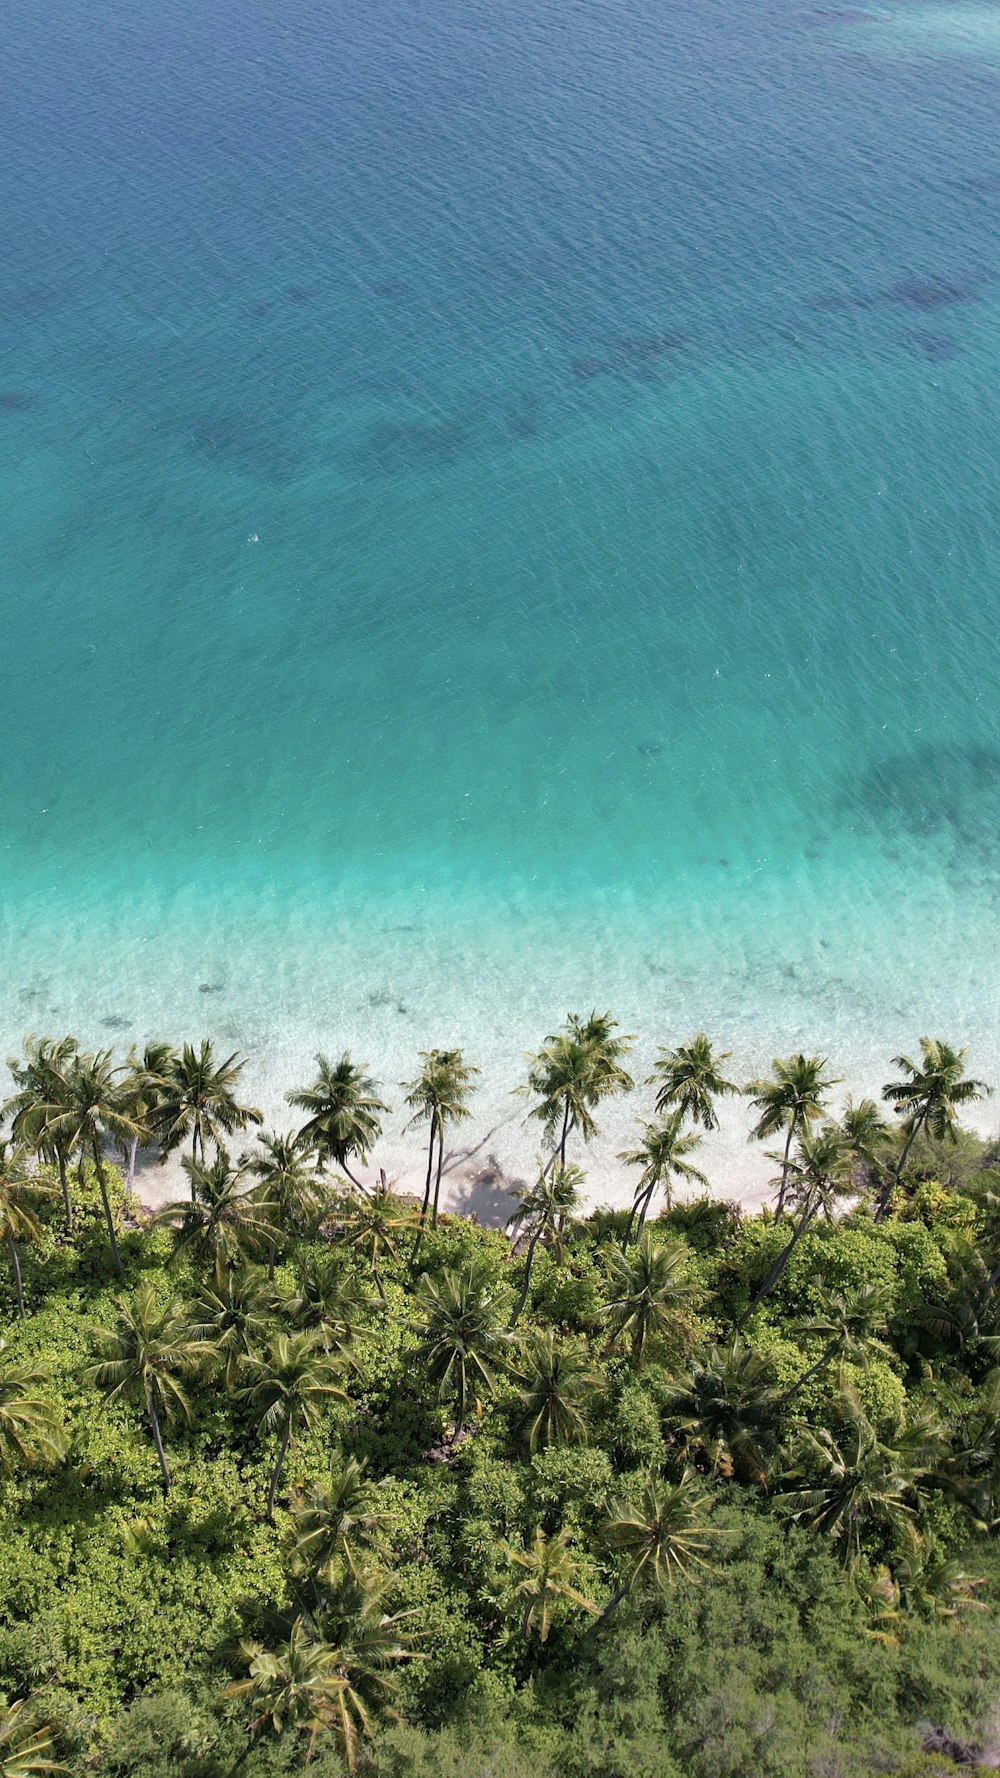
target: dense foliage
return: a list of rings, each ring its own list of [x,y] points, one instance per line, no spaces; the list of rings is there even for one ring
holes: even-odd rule
[[[427,1150],[423,1201],[357,1182],[380,1140],[381,1088],[350,1060],[318,1058],[316,1082],[288,1096],[309,1118],[301,1132],[259,1134],[237,1164],[225,1143],[260,1120],[239,1098],[239,1059],[154,1044],[122,1065],[65,1041],[30,1040],[16,1062],[0,1171],[0,1218],[8,1262],[0,1367],[0,1768],[5,1778],[56,1768],[106,1778],[263,1778],[309,1766],[318,1778],[354,1771],[391,1778],[856,1778],[875,1771],[932,1774],[988,1745],[1000,1690],[996,1484],[1000,1478],[1000,1163],[957,1124],[958,1107],[981,1094],[960,1053],[927,1039],[886,1088],[887,1119],[871,1100],[828,1115],[829,1079],[819,1058],[790,1057],[750,1087],[761,1140],[777,1137],[777,1209],[749,1218],[705,1190],[692,1155],[721,1095],[737,1091],[705,1037],[659,1057],[655,1103],[623,1161],[637,1172],[634,1209],[580,1215],[580,1159],[603,1096],[630,1091],[629,1044],[606,1014],[573,1019],[531,1058],[527,1093],[550,1152],[505,1234],[439,1213],[445,1132],[465,1116],[476,1073],[457,1051],[431,1051],[405,1092]],[[181,1150],[188,1195],[154,1218],[141,1212],[130,1186],[138,1148]]]

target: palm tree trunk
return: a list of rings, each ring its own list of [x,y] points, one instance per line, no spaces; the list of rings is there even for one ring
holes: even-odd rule
[[[66,1233],[72,1233],[74,1220],[72,1200],[69,1192],[68,1179],[67,1158],[64,1150],[60,1146],[57,1150],[57,1162],[66,1220]]]
[[[818,1205],[818,1197],[814,1196],[808,1200],[799,1222],[796,1227],[791,1239],[776,1260],[745,1314],[738,1324],[736,1332],[740,1332],[761,1302],[779,1280],[799,1241],[805,1233]]]
[[[113,1217],[108,1197],[106,1179],[100,1152],[99,1138],[95,1136],[93,1144],[93,1155],[95,1170],[99,1183],[115,1274],[120,1278],[122,1274],[122,1270]]]
[[[8,1233],[6,1237],[6,1243],[10,1260],[14,1282],[18,1316],[21,1320],[25,1318],[25,1312],[19,1255],[16,1244],[12,1236]]]
[[[642,1207],[639,1217],[636,1232],[636,1237],[637,1245],[641,1237],[644,1225],[655,1186],[656,1181],[647,1190],[642,1200]]]
[[[381,1301],[384,1306],[387,1302],[387,1297],[380,1271],[376,1259],[372,1260],[372,1270],[374,1279]]]
[[[458,1405],[457,1416],[453,1437],[456,1442],[463,1431],[466,1414],[466,1408],[467,1394],[465,1365],[461,1364],[459,1370]]]
[[[570,1104],[567,1098],[564,1108],[562,1128],[558,1142],[554,1147],[543,1169],[542,1177],[547,1178],[558,1160],[561,1166],[565,1166],[565,1155],[568,1136],[572,1127],[570,1119]]]
[[[268,1521],[273,1523],[275,1500],[291,1437],[291,1417],[286,1422],[285,1429],[270,1483],[267,1507],[267,1515]]]
[[[192,1135],[192,1161],[197,1164],[198,1154],[198,1129],[197,1116],[195,1119]],[[191,1186],[191,1199],[192,1203],[196,1203],[196,1194],[194,1181],[192,1177]]]
[[[148,1416],[150,1421],[165,1491],[169,1490],[171,1483],[171,1479],[165,1454],[159,1420],[151,1394],[147,1394],[146,1403]]]
[[[596,1621],[596,1627],[603,1623],[619,1605],[630,1590],[630,1583],[628,1582],[621,1586],[601,1612]]]
[[[569,1097],[567,1097],[564,1113],[562,1129],[559,1146],[559,1154],[560,1166],[564,1168],[566,1164],[566,1149],[571,1126]]]
[[[276,1249],[275,1242],[272,1237],[269,1242],[268,1259],[268,1281],[273,1283],[276,1255]]]
[[[437,1114],[436,1109],[432,1114],[425,1187],[419,1218],[419,1227],[412,1257],[412,1266],[416,1267],[422,1244],[430,1199],[433,1171],[434,1148],[437,1131]]]
[[[432,1229],[436,1229],[438,1225],[439,1200],[443,1165],[443,1125],[439,1127],[438,1150],[438,1155],[431,1223]]]
[[[789,1126],[784,1152],[778,1200],[776,1208],[776,1220],[780,1219],[783,1214],[787,1185],[791,1145],[797,1122],[796,1115]]]
[[[819,1359],[801,1375],[798,1379],[783,1395],[779,1397],[775,1405],[780,1407],[786,1404],[797,1396],[805,1385],[826,1365],[833,1356],[841,1343],[839,1335],[827,1345]]]
[[[508,1329],[513,1329],[523,1311],[529,1294],[533,1262],[536,1247],[542,1232],[542,1227],[540,1224],[531,1237],[526,1255],[525,1272],[521,1292],[519,1298],[508,1323]]]
[[[133,1188],[135,1172],[135,1168],[139,1142],[138,1138],[133,1138],[128,1146],[126,1178],[125,1182],[127,1191],[131,1192]]]
[[[877,1202],[874,1220],[877,1224],[882,1221],[888,1213],[895,1187],[899,1180],[908,1155],[925,1119],[921,1116],[913,1125],[895,1166],[887,1169],[886,1178]]]

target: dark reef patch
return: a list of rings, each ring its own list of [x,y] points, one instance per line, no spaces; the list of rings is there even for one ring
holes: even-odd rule
[[[870,766],[853,788],[850,799],[854,807],[878,828],[887,842],[900,833],[912,838],[944,836],[960,846],[970,862],[995,856],[1000,842],[1000,751],[984,744],[926,744],[911,751],[891,754]]]
[[[35,404],[31,396],[21,391],[13,390],[0,390],[0,413],[10,414],[30,410]]]
[[[25,319],[35,319],[63,308],[67,301],[66,292],[52,286],[42,285],[24,285],[0,291],[0,315],[19,317]]]
[[[529,404],[526,402],[509,415],[507,423],[510,434],[517,439],[527,440],[539,436],[541,428],[537,415]]]
[[[204,982],[199,985],[199,993],[205,995],[212,995],[225,992],[225,984],[218,982]]]
[[[946,362],[957,357],[959,350],[958,345],[950,336],[929,331],[917,330],[906,335],[907,342],[916,354],[932,362]]]
[[[662,754],[664,750],[664,743],[657,740],[651,740],[637,743],[637,749],[639,753],[645,757],[650,758],[656,757]]]
[[[808,22],[815,24],[837,25],[878,22],[877,14],[854,8],[846,7],[843,8],[817,9],[805,15]]]
[[[378,282],[372,286],[373,294],[385,300],[392,301],[402,300],[411,294],[410,288],[404,281],[390,279]]]
[[[899,280],[886,291],[887,300],[898,305],[930,312],[946,307],[975,300],[977,293],[976,286],[967,282],[958,283],[944,278],[933,277],[926,279],[915,278]]]
[[[405,473],[423,469],[448,466],[459,459],[469,445],[468,427],[460,421],[443,420],[439,423],[383,422],[370,430],[356,456],[356,463],[364,472],[378,474]]]
[[[321,296],[323,287],[318,284],[295,284],[286,288],[284,292],[285,300],[290,303],[301,306],[309,305]]]
[[[110,1013],[101,1019],[101,1026],[110,1030],[123,1030],[131,1028],[133,1021],[122,1014],[116,1013]]]

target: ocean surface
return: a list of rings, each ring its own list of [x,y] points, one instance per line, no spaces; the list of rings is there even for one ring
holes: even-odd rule
[[[511,1092],[529,1050],[570,1011],[610,1006],[641,1039],[637,1061],[705,1026],[747,1075],[805,1045],[856,1090],[878,1085],[924,1030],[970,1045],[973,1068],[1000,1083],[1000,597],[1000,4],[807,5],[795,0],[172,0],[8,0],[0,30],[5,81],[0,120],[0,555],[5,673],[0,708],[0,1054],[33,1029],[111,1045],[206,1034],[253,1057],[246,1084],[272,1117],[318,1047],[367,1058],[395,1102],[422,1046],[461,1043],[484,1073],[470,1144],[517,1169],[536,1143]],[[617,1111],[593,1157],[596,1192],[644,1097]],[[733,1125],[723,1184],[742,1189],[760,1167]],[[387,1155],[408,1154],[395,1117]]]

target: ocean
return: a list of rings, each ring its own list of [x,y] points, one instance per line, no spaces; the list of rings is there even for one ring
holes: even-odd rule
[[[637,1036],[640,1080],[655,1048],[707,1028],[747,1078],[794,1049],[821,1053],[854,1092],[877,1087],[924,1030],[970,1046],[972,1068],[1000,1085],[997,907],[1000,860],[1000,4],[803,5],[794,0],[467,0],[9,1],[2,29],[6,94],[0,116],[0,518],[5,658],[0,845],[0,1042],[70,1030],[100,1046],[207,1035],[250,1056],[246,1089],[275,1121],[317,1048],[367,1059],[395,1105],[423,1047],[461,1044],[483,1073],[469,1147],[509,1172],[529,1168],[536,1139],[512,1093],[530,1050],[570,1012],[610,1007]],[[612,1160],[649,1093],[618,1106],[590,1157],[594,1196],[627,1189]],[[716,1182],[739,1195],[762,1176],[734,1113]],[[420,1155],[395,1114],[384,1154],[393,1169]]]

